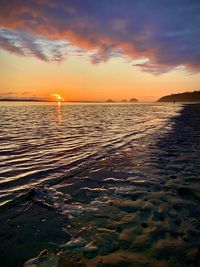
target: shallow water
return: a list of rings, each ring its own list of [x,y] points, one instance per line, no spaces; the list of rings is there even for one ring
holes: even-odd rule
[[[88,267],[128,266],[149,267],[198,267],[200,263],[200,190],[199,178],[200,174],[200,105],[145,104],[123,105],[116,104],[66,105],[58,106],[37,104],[33,105],[20,105],[0,107],[4,111],[1,118],[5,127],[1,128],[3,144],[1,165],[5,168],[1,172],[1,203],[12,200],[0,208],[0,261],[3,267],[20,267],[28,260],[32,258],[25,266]],[[41,253],[45,248],[49,251]],[[25,193],[16,198],[21,192]],[[24,116],[23,120],[17,117]],[[14,172],[9,172],[9,168]]]
[[[161,104],[63,104],[21,103],[1,103],[0,111],[0,203],[2,204],[11,199],[31,186],[40,184],[49,181],[56,184],[61,177],[70,175],[87,167],[102,158],[110,156],[112,153],[116,153],[122,147],[132,142],[139,146],[143,144],[143,139],[147,137],[151,138],[153,132],[157,131],[161,128],[170,131],[172,124],[172,118],[178,115],[182,108],[181,105]]]

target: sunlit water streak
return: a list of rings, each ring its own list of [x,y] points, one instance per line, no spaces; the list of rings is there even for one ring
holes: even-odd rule
[[[38,103],[2,103],[0,107],[0,192],[0,204],[13,198],[16,194],[33,186],[50,180],[53,183],[63,175],[66,177],[69,173],[76,172],[84,166],[87,166],[102,157],[107,157],[121,148],[131,142],[142,144],[144,136],[151,138],[152,132],[158,131],[163,127],[170,132],[171,124],[171,119],[181,110],[181,106],[175,106],[171,104],[73,104],[69,104],[53,105]]]

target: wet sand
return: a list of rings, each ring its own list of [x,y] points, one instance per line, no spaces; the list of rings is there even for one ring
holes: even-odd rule
[[[11,203],[0,208],[0,267],[16,267],[25,265],[27,267],[36,266],[41,267],[48,266],[57,267],[74,266],[87,267],[96,266],[101,267],[112,266],[187,267],[200,267],[200,185],[199,181],[200,173],[200,105],[196,105],[185,105],[179,116],[174,117],[171,130],[162,129],[158,132],[152,132],[151,138],[144,138],[143,145],[138,147],[136,143],[130,143],[111,154],[110,157],[101,158],[92,165],[70,178],[66,179],[52,187],[35,187]]]

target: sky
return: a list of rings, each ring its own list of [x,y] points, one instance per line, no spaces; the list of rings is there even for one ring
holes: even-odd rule
[[[154,101],[163,95],[200,89],[200,0],[69,0],[29,0],[25,1],[19,0],[0,0],[0,98],[48,99],[51,94],[58,93],[62,95],[65,100],[76,101],[86,100],[95,101],[103,101],[107,99],[117,100],[136,98],[141,101]]]

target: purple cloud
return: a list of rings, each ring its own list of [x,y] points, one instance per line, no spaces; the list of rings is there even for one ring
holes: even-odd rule
[[[0,26],[2,27],[0,33],[0,46],[4,49],[17,54],[27,56],[31,55],[46,61],[59,61],[64,59],[67,55],[76,54],[83,56],[88,53],[91,61],[96,64],[108,60],[114,56],[121,57],[128,57],[133,60],[144,58],[145,62],[137,65],[141,70],[149,72],[156,75],[167,72],[181,66],[185,66],[188,70],[200,72],[200,51],[199,47],[200,39],[200,0],[170,0],[166,1],[154,0],[137,0],[133,1],[127,0],[75,0],[71,1],[63,0],[54,1],[50,0],[31,1],[9,0],[11,1],[0,0]],[[71,48],[76,46],[76,50]]]
[[[73,52],[74,51],[80,51],[74,47],[66,40],[49,40],[44,38],[40,36],[34,36],[29,33],[12,30],[3,28],[0,28],[0,47],[12,53],[23,56],[34,56],[44,61],[50,61],[57,62],[61,61],[65,58],[69,51]]]

